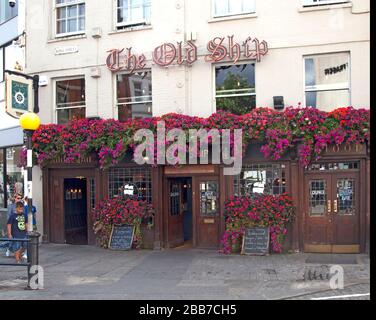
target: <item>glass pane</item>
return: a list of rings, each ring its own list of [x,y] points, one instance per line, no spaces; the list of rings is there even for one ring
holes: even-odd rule
[[[324,180],[311,180],[309,183],[309,212],[310,216],[321,216],[325,215],[327,207],[327,190],[326,181]]]
[[[4,208],[5,206],[5,193],[4,176],[4,154],[3,149],[0,149],[0,208]]]
[[[338,214],[341,215],[355,215],[355,180],[353,179],[340,179],[338,180],[337,181],[337,192],[338,210]]]
[[[66,17],[66,7],[62,7],[64,8],[58,8],[57,11],[57,19],[65,19]]]
[[[85,79],[77,79],[58,81],[56,83],[56,96],[57,100],[56,102],[58,108],[85,105]]]
[[[78,24],[79,22],[78,31],[82,31],[85,30],[85,17],[81,18],[79,18]]]
[[[232,0],[230,1],[229,2],[229,13],[232,14],[237,14],[242,13],[242,0]]]
[[[85,108],[73,108],[71,109],[61,109],[57,110],[57,118],[58,124],[66,124],[70,121],[73,120],[77,120],[82,119],[86,117],[86,112]]]
[[[120,122],[125,122],[129,119],[145,118],[149,118],[152,117],[152,104],[150,103],[136,103],[138,104],[133,104],[119,105],[118,108],[118,118]]]
[[[77,31],[77,19],[68,19],[67,22],[67,32],[73,32]]]
[[[68,32],[66,30],[66,20],[61,20],[63,21],[58,21],[57,24],[57,33],[60,34]]]
[[[170,212],[171,216],[179,215],[180,213],[180,184],[177,182],[175,182],[170,184]]]
[[[215,0],[215,9],[214,7],[215,12],[215,16],[220,16],[228,14],[229,11],[228,0]]]
[[[216,100],[216,104],[217,110],[222,110],[230,112],[239,115],[248,113],[253,109],[256,107],[256,96],[254,95],[250,95],[248,96],[240,96],[221,98],[217,98]]]
[[[326,91],[306,92],[306,105],[317,108],[324,111],[330,111],[334,108],[342,107],[346,107],[350,105],[350,94],[349,90],[333,90],[331,91]]]
[[[201,216],[215,216],[219,215],[218,208],[218,182],[214,181],[210,181],[208,182],[204,182],[200,183],[200,210]]]
[[[338,54],[330,54],[323,56],[312,57],[305,59],[305,70],[306,86],[335,84],[344,83],[348,86],[349,78],[349,55],[346,53],[340,53]]]
[[[78,10],[78,6],[76,5],[74,6],[68,6],[67,9],[67,17],[70,18],[76,18],[77,16]]]
[[[216,93],[218,97],[218,95],[251,93],[255,93],[255,64],[242,64],[238,65],[222,66],[217,66],[215,70],[216,74]]]
[[[84,16],[85,14],[85,4],[80,4],[79,7],[79,16]]]
[[[130,20],[133,22],[138,22],[143,20],[143,11],[144,13],[143,6],[143,0],[131,0],[131,5]]]
[[[243,13],[250,13],[255,12],[255,0],[245,0],[241,1],[243,2]]]

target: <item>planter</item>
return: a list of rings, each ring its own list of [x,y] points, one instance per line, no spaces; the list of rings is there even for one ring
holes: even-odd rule
[[[240,254],[242,245],[242,236],[238,236],[240,237],[237,237],[235,242],[232,242],[232,239],[231,242],[231,253],[236,254]]]

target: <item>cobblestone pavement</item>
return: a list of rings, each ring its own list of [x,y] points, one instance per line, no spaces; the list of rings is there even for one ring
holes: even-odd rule
[[[222,255],[215,251],[194,249],[186,250],[177,249],[173,250],[151,251],[146,250],[138,251],[114,251],[88,246],[51,245],[41,245],[40,254],[40,263],[44,270],[44,290],[28,291],[23,290],[26,284],[26,267],[0,267],[0,299],[167,299],[209,299],[213,300],[228,299],[260,300],[265,299],[309,299],[321,297],[369,293],[369,281],[370,275],[369,258],[365,255],[356,255],[356,264],[343,264],[345,289],[341,290],[330,290],[328,275],[329,265],[305,263],[310,254],[291,254],[259,256]],[[0,262],[8,261],[12,258],[0,257]],[[369,299],[368,295],[353,299]]]

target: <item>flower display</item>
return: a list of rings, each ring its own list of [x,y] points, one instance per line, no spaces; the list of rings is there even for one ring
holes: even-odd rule
[[[100,246],[107,248],[113,224],[114,225],[122,225],[124,224],[133,225],[135,228],[133,243],[134,248],[140,248],[142,243],[142,236],[140,227],[142,222],[153,216],[154,210],[151,204],[141,200],[137,200],[127,197],[114,197],[116,198],[102,200],[93,210],[94,231],[98,236]]]
[[[226,226],[226,230],[222,237],[221,243],[222,245],[221,252],[227,254],[232,253],[232,245],[242,237],[246,228],[259,227],[270,227],[270,242],[272,251],[278,253],[282,252],[283,239],[287,232],[287,225],[294,220],[295,214],[295,209],[291,198],[287,193],[279,195],[257,194],[250,196],[234,196],[227,200],[225,204]]]
[[[62,159],[67,163],[75,162],[79,157],[94,154],[98,156],[100,167],[105,168],[118,163],[128,151],[134,150],[140,142],[134,142],[134,134],[139,129],[150,129],[156,136],[158,121],[165,120],[166,130],[177,128],[184,130],[187,136],[190,129],[203,129],[208,131],[212,129],[243,129],[243,151],[251,140],[262,142],[261,152],[265,157],[277,160],[291,148],[297,145],[300,164],[305,167],[312,161],[319,159],[322,152],[329,144],[341,145],[347,143],[364,143],[369,140],[369,133],[370,111],[365,109],[340,108],[328,113],[314,108],[296,108],[290,107],[281,112],[268,108],[257,108],[245,115],[235,115],[222,111],[213,114],[207,118],[194,117],[172,113],[163,116],[144,119],[131,119],[124,123],[112,119],[104,120],[81,119],[73,121],[65,125],[50,124],[41,126],[33,135],[33,148],[37,154],[38,164],[44,166],[57,159]],[[155,158],[160,141],[156,138],[154,145],[148,146],[154,149]],[[192,152],[197,154],[201,151],[188,149]],[[165,142],[167,148],[172,142]],[[231,148],[234,142],[233,136],[231,140]]]

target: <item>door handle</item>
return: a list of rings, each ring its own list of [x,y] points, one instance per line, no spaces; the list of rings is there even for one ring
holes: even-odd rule
[[[339,212],[338,211],[338,209],[337,200],[334,200],[333,205],[334,214],[335,213]]]
[[[330,213],[331,211],[331,200],[327,200],[327,212]]]

